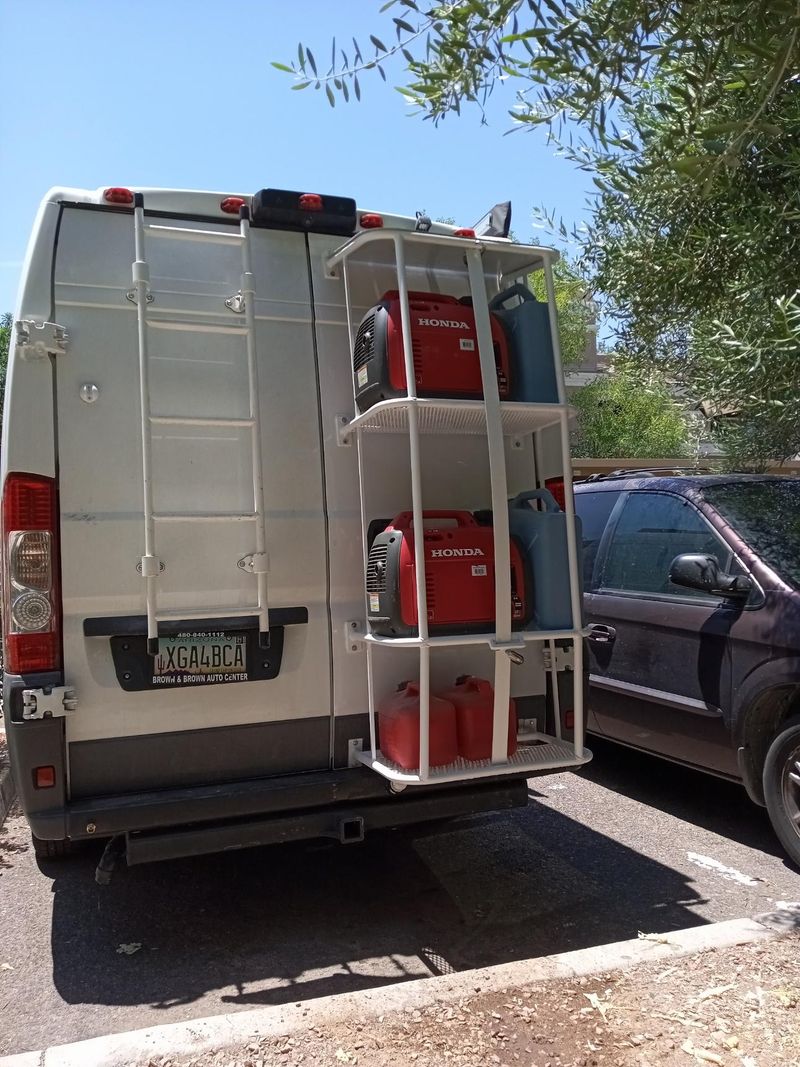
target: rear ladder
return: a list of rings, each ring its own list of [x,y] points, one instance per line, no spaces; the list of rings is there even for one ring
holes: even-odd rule
[[[266,544],[261,432],[255,326],[255,281],[252,267],[249,206],[240,207],[240,232],[235,235],[213,231],[191,231],[192,236],[204,240],[238,240],[242,255],[241,291],[236,298],[243,313],[247,355],[249,400],[249,417],[242,419],[226,419],[165,414],[152,416],[149,381],[148,302],[151,298],[149,265],[146,256],[143,194],[137,193],[134,198],[135,259],[132,266],[133,296],[137,306],[143,483],[144,551],[140,564],[141,574],[146,583],[147,653],[156,656],[159,650],[158,631],[159,622],[197,618],[229,618],[251,613],[258,615],[259,647],[269,647],[268,586],[268,559]],[[250,430],[252,462],[253,511],[236,514],[155,514],[153,500],[152,429],[154,425],[222,427],[246,427]],[[250,606],[158,610],[158,579],[165,565],[156,552],[156,530],[159,523],[193,521],[253,522],[255,526],[255,545],[253,553],[238,561],[239,568],[255,576],[257,585],[257,604]],[[177,229],[171,235],[164,226],[161,235],[187,238],[188,231]]]

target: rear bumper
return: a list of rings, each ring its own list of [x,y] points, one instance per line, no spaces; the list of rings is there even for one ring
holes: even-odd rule
[[[381,776],[363,767],[276,774],[153,789],[130,789],[71,799],[67,797],[63,718],[22,721],[19,705],[23,681],[6,676],[7,737],[20,802],[34,834],[43,840],[88,839],[126,835],[129,862],[191,855],[313,837],[329,837],[345,841],[358,840],[369,830],[526,805],[527,783],[519,775],[457,784],[409,788],[394,796]],[[56,770],[56,787],[36,789],[34,767],[51,764]],[[37,687],[56,680],[36,678]]]

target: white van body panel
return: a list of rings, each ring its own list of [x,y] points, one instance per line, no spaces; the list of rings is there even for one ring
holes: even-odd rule
[[[328,714],[330,666],[326,590],[326,547],[308,274],[303,234],[258,230],[253,235],[254,271],[258,280],[257,339],[261,360],[261,407],[272,606],[304,604],[309,610],[309,625],[288,629],[280,675],[272,681],[225,685],[223,709],[218,686],[126,693],[119,689],[106,638],[83,637],[84,618],[144,613],[144,584],[136,568],[143,551],[142,477],[135,304],[128,300],[134,234],[130,214],[64,208],[55,271],[55,310],[59,322],[68,324],[72,347],[58,366],[58,446],[60,477],[65,662],[71,682],[81,693],[80,711],[67,722],[67,742]],[[153,426],[154,500],[156,512],[184,515],[187,519],[157,525],[157,547],[167,566],[159,583],[159,605],[168,608],[240,609],[247,616],[255,603],[254,580],[236,562],[254,549],[252,522],[193,520],[192,515],[245,513],[252,510],[252,475],[246,427]],[[237,245],[153,237],[147,243],[153,301],[150,311],[152,414],[240,419],[248,416],[247,367],[242,318],[226,308],[224,301],[238,290],[242,268]],[[98,400],[88,405],[80,396],[86,382],[98,386]],[[197,230],[197,224],[176,220],[173,229]]]

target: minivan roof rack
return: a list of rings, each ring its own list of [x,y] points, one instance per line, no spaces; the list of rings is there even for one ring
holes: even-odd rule
[[[592,474],[583,479],[584,482],[594,482],[604,480],[632,478],[664,477],[672,475],[681,476],[715,473],[714,468],[697,466],[670,466],[661,468],[623,468],[608,472]]]

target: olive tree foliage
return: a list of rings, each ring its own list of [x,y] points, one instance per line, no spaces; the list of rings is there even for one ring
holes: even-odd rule
[[[302,43],[293,62],[275,64],[296,74],[295,88],[324,88],[330,103],[360,97],[365,71],[381,75],[397,61],[401,93],[423,116],[436,122],[472,103],[482,110],[492,92],[511,91],[510,112],[515,128],[544,127],[561,152],[590,175],[596,189],[586,231],[576,235],[582,251],[579,263],[616,327],[615,349],[625,358],[650,365],[693,397],[739,413],[722,432],[747,447],[767,421],[772,449],[787,455],[800,450],[800,305],[797,268],[800,239],[800,9],[799,0],[460,0],[450,3],[395,0],[384,5],[369,40],[332,46],[329,66]]]
[[[578,412],[577,427],[573,434],[573,454],[577,456],[627,458],[684,456],[689,452],[689,430],[684,413],[666,386],[656,378],[647,379],[636,373],[631,373],[622,368],[575,392],[571,400]]]
[[[553,278],[556,308],[558,313],[559,337],[562,363],[566,366],[577,364],[583,360],[586,353],[589,331],[595,328],[595,308],[590,299],[590,287],[578,267],[563,255],[553,266]],[[543,271],[536,271],[528,277],[529,287],[540,301],[547,301],[546,285]]]

